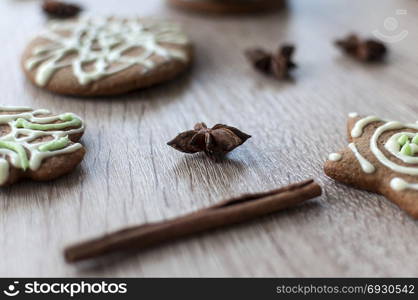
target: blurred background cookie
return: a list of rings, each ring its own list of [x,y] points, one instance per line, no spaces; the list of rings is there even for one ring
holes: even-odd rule
[[[71,95],[88,96],[120,94],[159,83],[173,78],[187,69],[191,62],[192,51],[188,37],[183,33],[178,25],[163,21],[139,19],[99,18],[81,18],[75,20],[51,22],[45,31],[35,38],[27,47],[23,55],[22,62],[23,68],[27,76],[35,85],[57,93]]]
[[[269,11],[273,9],[280,9],[286,6],[286,0],[167,0],[173,5],[185,9],[194,11],[214,13],[254,13],[264,11]]]

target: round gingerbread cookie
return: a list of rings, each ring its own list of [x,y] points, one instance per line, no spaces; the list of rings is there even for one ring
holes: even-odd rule
[[[65,21],[54,21],[48,24],[47,28],[27,46],[22,59],[22,66],[28,78],[36,85],[56,93],[80,96],[91,96],[119,94],[146,87],[172,79],[186,70],[191,63],[192,57],[192,48],[188,38],[177,24],[150,19],[124,19],[111,17],[109,18],[83,18]]]
[[[70,172],[82,161],[85,153],[85,148],[78,141],[84,133],[85,127],[83,120],[73,113],[52,114],[49,110],[43,109],[34,109],[27,107],[5,106],[0,106],[0,187],[10,185],[24,179],[30,179],[40,181],[52,180]]]
[[[205,12],[210,13],[228,14],[229,13],[250,13],[273,10],[283,8],[286,4],[286,0],[167,0],[173,5],[185,9],[205,13]]]

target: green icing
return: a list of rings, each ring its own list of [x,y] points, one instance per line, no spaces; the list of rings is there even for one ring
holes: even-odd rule
[[[398,139],[398,142],[401,147],[402,146],[406,144],[409,140],[408,136],[404,134]]]
[[[40,146],[39,147],[39,151],[44,152],[58,150],[63,148],[67,146],[70,142],[70,141],[68,138],[68,136],[66,136],[53,141],[51,141],[47,143]]]
[[[401,151],[400,152],[405,155],[411,156],[413,154],[412,149],[409,142],[406,142],[401,149]]]
[[[413,143],[417,145],[418,145],[418,134],[416,134],[412,140],[412,144]]]
[[[35,130],[42,130],[40,131],[49,130],[59,130],[71,127],[77,127],[81,126],[81,120],[75,117],[71,114],[64,114],[59,116],[59,119],[65,122],[60,123],[50,124],[43,124],[33,123],[22,118],[18,118],[16,121],[16,127],[19,128],[23,128]]]
[[[29,163],[27,155],[25,150],[23,146],[14,142],[0,141],[0,148],[3,148],[11,150],[17,153],[20,159],[22,169],[25,170],[29,167]]]

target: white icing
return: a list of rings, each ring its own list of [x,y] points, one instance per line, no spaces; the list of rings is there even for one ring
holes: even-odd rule
[[[410,145],[412,152],[414,155],[418,153],[418,145],[416,144],[411,143]],[[416,161],[414,160],[413,160],[414,162]]]
[[[400,160],[404,163],[412,166],[404,166],[389,159],[379,148],[379,139],[381,135],[388,131],[392,131],[402,129],[412,129],[416,131],[418,130],[418,123],[409,124],[391,121],[386,121],[373,116],[368,116],[356,122],[351,133],[351,137],[359,137],[362,135],[364,127],[373,122],[378,121],[386,122],[376,129],[370,139],[370,149],[371,151],[379,162],[388,168],[396,172],[413,176],[418,176],[418,156],[415,155],[418,153],[418,145],[410,142],[417,134],[417,132],[409,132],[407,131],[397,132],[391,135],[384,145],[385,149],[393,156]],[[407,189],[411,189],[418,190],[418,184],[414,183],[408,183],[403,178],[396,177],[391,180],[390,185],[393,190],[400,191]],[[399,141],[401,136],[405,135],[409,138],[406,142],[410,151],[408,154],[401,150],[402,146]],[[349,144],[350,148],[356,155],[357,159],[361,162],[362,158],[356,149],[354,144]],[[367,172],[363,166],[362,165],[363,170]]]
[[[392,161],[386,157],[378,147],[378,140],[381,135],[386,131],[400,129],[405,128],[409,128],[413,129],[418,130],[418,124],[405,124],[398,122],[391,121],[384,124],[376,129],[370,140],[370,148],[372,152],[378,160],[382,164],[396,172],[411,175],[418,176],[418,167],[409,167],[400,165]],[[392,142],[387,147],[393,147]],[[396,156],[403,157],[401,153]]]
[[[375,167],[366,159],[360,154],[357,148],[354,143],[350,143],[349,146],[349,147],[352,151],[359,162],[363,171],[366,173],[371,173],[375,172]]]
[[[390,183],[391,188],[396,191],[402,191],[407,189],[411,189],[418,190],[418,184],[415,184],[409,183],[401,178],[396,177],[392,179]]]
[[[0,158],[0,185],[4,184],[7,180],[9,175],[9,164],[6,159],[2,158]]]
[[[356,112],[351,112],[347,115],[351,118],[355,118],[358,117],[358,113]]]
[[[342,159],[342,155],[338,153],[331,153],[328,158],[330,159],[328,160],[334,161],[338,161]]]
[[[0,106],[0,111],[8,112],[13,111],[13,112],[20,111],[31,111],[32,109],[32,108],[21,106]]]
[[[61,154],[71,153],[81,148],[82,144],[74,143],[61,149],[52,151],[41,152],[38,147],[45,144],[73,134],[79,133],[84,131],[84,123],[82,120],[79,128],[66,130],[52,130],[46,131],[23,128],[18,128],[16,125],[19,118],[24,119],[33,123],[43,124],[54,123],[60,119],[60,117],[69,115],[75,118],[81,119],[73,113],[67,113],[56,116],[36,116],[39,115],[49,114],[48,110],[43,109],[27,111],[20,113],[19,111],[15,112],[10,108],[4,109],[4,107],[0,107],[0,112],[12,112],[9,114],[0,114],[0,124],[7,124],[10,128],[10,132],[0,137],[0,142],[8,142],[23,146],[29,154],[29,167],[32,171],[38,169],[45,158]],[[0,157],[4,157],[8,157],[12,165],[17,168],[25,169],[20,160],[18,153],[12,150],[4,148],[0,148]],[[9,170],[9,164],[7,160],[0,158],[0,184],[4,183],[8,176]],[[43,136],[51,136],[53,139],[43,142],[37,142],[33,143],[32,141]]]
[[[144,73],[158,64],[163,63],[169,59],[186,60],[186,50],[170,47],[166,45],[184,45],[189,43],[188,39],[175,24],[158,21],[141,21],[136,19],[129,20],[114,18],[100,19],[84,18],[77,21],[57,21],[51,24],[48,29],[41,37],[51,42],[44,46],[40,46],[35,48],[30,58],[25,61],[25,69],[30,70],[36,69],[36,83],[40,86],[45,86],[57,70],[66,67],[71,67],[74,75],[80,84],[84,85],[103,77],[111,75],[127,69],[135,65],[140,65]],[[133,49],[141,49],[137,55],[128,55],[124,53]],[[156,62],[155,56],[163,58],[163,62]],[[92,70],[84,70],[87,63]]]
[[[375,116],[369,116],[359,120],[358,120],[352,129],[351,134],[352,137],[355,138],[359,137],[362,135],[364,127],[373,122],[380,121],[381,121],[381,119]]]
[[[398,142],[398,140],[401,136],[405,135],[411,138],[412,138],[416,135],[415,133],[407,132],[400,132],[391,136],[385,144],[385,148],[393,155],[404,162],[410,164],[418,164],[418,157],[416,156],[411,156],[403,154],[400,152],[401,148],[401,146]],[[412,150],[413,154],[418,153],[418,145],[412,144],[411,142],[410,146]]]

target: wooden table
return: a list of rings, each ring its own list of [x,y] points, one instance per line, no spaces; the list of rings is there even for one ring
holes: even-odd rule
[[[347,145],[345,127],[348,113],[353,111],[406,121],[417,121],[418,65],[418,4],[414,1],[291,0],[289,11],[265,16],[216,17],[188,14],[167,7],[163,1],[112,0],[84,1],[87,14],[158,15],[183,22],[196,45],[196,62],[191,74],[170,83],[119,97],[88,99],[66,97],[48,93],[33,86],[24,78],[19,63],[20,55],[28,39],[40,30],[45,21],[39,10],[40,1],[22,0],[4,0],[0,3],[1,87],[1,103],[76,112],[86,120],[89,127],[82,141],[89,151],[80,168],[68,176],[49,183],[26,182],[0,190],[0,276],[418,276],[418,223],[382,197],[336,183],[324,175],[321,166],[329,153]],[[206,234],[122,258],[71,266],[64,262],[61,251],[66,245],[129,225],[169,218],[204,207],[238,194],[266,190],[310,177],[315,178],[325,188],[323,196],[299,208],[275,214],[257,221]],[[199,155],[186,155],[169,148],[165,143],[179,132],[190,128],[200,120],[212,125],[219,122],[236,126],[254,137],[231,154],[228,161],[217,164]],[[404,29],[409,31],[406,38],[390,45],[391,53],[387,63],[382,65],[363,65],[341,55],[332,44],[333,40],[353,30],[370,37],[376,28],[385,34],[384,20],[392,15],[400,22],[398,30],[389,33],[393,36]],[[294,83],[283,83],[268,79],[254,72],[242,56],[243,49],[257,44],[272,48],[285,41],[297,43],[297,69]],[[407,9],[407,15],[396,15],[396,9]]]

